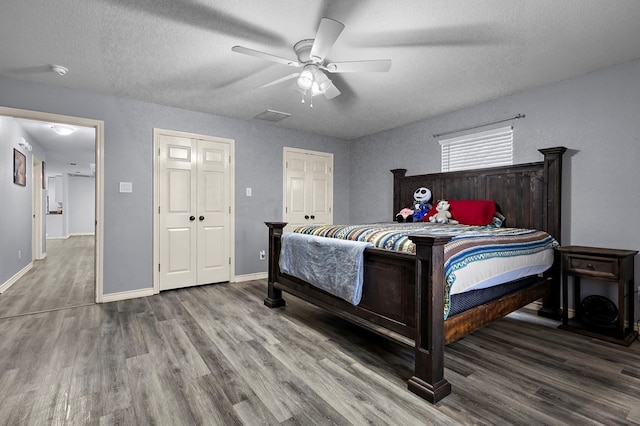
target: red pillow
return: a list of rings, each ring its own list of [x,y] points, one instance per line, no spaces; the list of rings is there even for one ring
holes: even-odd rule
[[[456,220],[462,224],[483,226],[489,224],[492,220],[496,210],[495,202],[490,200],[448,200],[450,206],[449,211],[452,215],[452,219]],[[437,213],[435,205],[424,218],[424,221],[429,221],[430,217]]]

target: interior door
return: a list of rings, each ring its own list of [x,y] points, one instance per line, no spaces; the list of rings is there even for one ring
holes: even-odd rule
[[[231,214],[230,195],[229,144],[215,141],[160,134],[158,138],[159,154],[159,273],[159,290],[166,290],[202,284],[230,281],[230,218]]]
[[[165,290],[197,284],[197,243],[196,199],[197,181],[195,177],[197,164],[195,157],[196,153],[192,139],[184,137],[170,136],[160,134],[159,139],[159,220],[160,231],[159,235],[160,261],[160,290]]]
[[[333,198],[333,154],[285,148],[284,155],[285,170],[284,187],[285,198],[284,213],[284,221],[288,223],[285,232],[291,230],[297,226],[308,224],[331,224],[333,220],[332,208]]]
[[[202,284],[229,281],[229,266],[230,206],[228,201],[230,197],[229,180],[229,144],[211,141],[197,140],[198,157],[197,212],[198,216],[197,235],[198,270],[197,283]]]

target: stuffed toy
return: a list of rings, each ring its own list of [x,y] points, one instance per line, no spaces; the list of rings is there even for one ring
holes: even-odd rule
[[[415,211],[410,208],[403,208],[396,216],[396,221],[399,222],[412,222],[413,220],[413,216],[414,212]]]
[[[396,222],[405,222],[422,221],[431,208],[431,206],[428,202],[431,198],[431,191],[424,187],[420,187],[414,193],[414,204],[410,207],[402,209],[396,216]]]
[[[448,224],[446,223],[454,224],[458,224],[459,222],[453,219],[451,214],[449,210],[450,205],[447,200],[440,200],[436,206],[437,213],[429,218],[429,221],[433,223]]]

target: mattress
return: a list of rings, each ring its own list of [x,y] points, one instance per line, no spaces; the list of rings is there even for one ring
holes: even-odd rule
[[[445,318],[449,313],[451,296],[471,291],[488,288],[530,276],[541,274],[551,267],[554,257],[554,248],[559,245],[555,239],[544,231],[516,228],[498,228],[491,226],[446,225],[421,222],[419,223],[381,223],[357,225],[326,225],[304,226],[296,228],[293,232],[315,236],[372,243],[377,248],[415,254],[415,246],[408,236],[413,235],[451,236],[451,240],[444,247],[446,284],[445,293]]]

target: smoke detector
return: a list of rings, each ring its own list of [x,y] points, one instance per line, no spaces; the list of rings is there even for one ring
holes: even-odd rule
[[[60,76],[65,76],[68,71],[69,70],[65,67],[60,65],[56,65],[54,64],[49,66],[50,70],[54,72]]]

